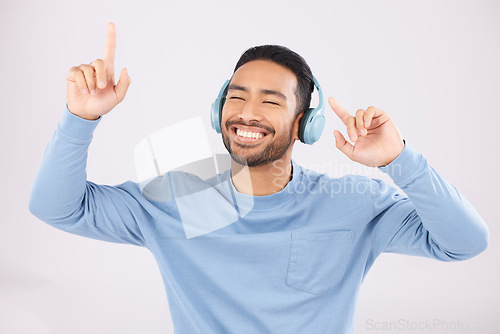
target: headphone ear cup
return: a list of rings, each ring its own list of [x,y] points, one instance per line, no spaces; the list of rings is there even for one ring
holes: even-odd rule
[[[210,116],[212,128],[218,133],[221,133],[221,129],[222,109],[223,107],[226,99],[224,96],[224,92],[228,85],[230,81],[231,80],[226,80],[219,92],[218,96],[212,104],[211,108],[211,112]]]
[[[212,127],[217,133],[221,133],[221,122],[222,110],[225,100],[225,98],[220,98],[222,99],[217,98],[212,104],[211,109],[211,123]]]
[[[312,144],[320,138],[325,126],[325,120],[324,116],[321,112],[314,108],[309,108],[304,114],[302,118],[299,123],[299,139],[304,143],[308,144]]]
[[[309,108],[304,112],[303,116],[299,122],[299,138],[301,142],[306,143],[305,141],[304,132],[305,134],[305,129],[308,123],[308,120],[311,116],[311,114],[314,109],[313,108]]]
[[[312,145],[313,143],[320,139],[321,136],[325,126],[325,118],[323,114],[319,113],[317,113],[314,117],[314,118],[311,124],[311,130],[309,134],[310,136],[309,142],[310,141]],[[308,135],[307,131],[305,136],[307,141]]]
[[[218,133],[222,132],[221,131],[220,127],[219,106],[220,102],[219,99],[217,99],[212,103],[211,108],[211,115],[210,113],[211,124],[212,128]]]

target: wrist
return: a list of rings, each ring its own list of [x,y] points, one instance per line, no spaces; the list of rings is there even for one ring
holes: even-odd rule
[[[67,104],[67,108],[70,113],[76,116],[86,120],[93,121],[97,120],[101,117],[100,116],[96,117],[97,116],[86,115],[82,115],[75,113],[70,110],[68,105]]]
[[[404,150],[406,144],[404,139],[402,139],[401,146],[401,148],[397,154],[389,161],[377,167],[384,167],[389,165],[395,160],[399,157]]]
[[[66,103],[62,117],[59,122],[58,127],[59,130],[66,135],[75,139],[82,140],[88,140],[92,138],[93,132],[102,119],[100,116],[97,120],[88,120],[76,115],[69,111],[67,104]]]

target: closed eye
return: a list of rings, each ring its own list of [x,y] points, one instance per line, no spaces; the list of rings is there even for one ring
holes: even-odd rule
[[[279,105],[278,103],[271,101],[265,101],[262,103],[267,103],[275,105]],[[233,97],[229,97],[229,99],[237,99],[244,100],[243,98],[234,96]]]

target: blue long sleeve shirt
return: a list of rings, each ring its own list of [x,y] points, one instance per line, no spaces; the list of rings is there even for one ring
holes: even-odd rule
[[[67,106],[46,149],[31,188],[29,208],[33,215],[54,227],[77,235],[109,242],[131,244],[148,248],[155,258],[163,279],[176,334],[215,333],[273,333],[330,334],[353,333],[355,305],[361,283],[377,257],[384,251],[452,261],[469,259],[486,249],[489,237],[487,226],[466,198],[451,184],[438,175],[425,158],[406,141],[403,151],[391,164],[378,168],[388,174],[405,194],[381,180],[355,174],[334,178],[303,168],[292,159],[292,179],[283,190],[267,196],[251,196],[238,192],[232,182],[229,169],[205,181],[189,173],[172,171],[142,183],[129,181],[113,186],[96,184],[87,180],[86,169],[87,155],[93,132],[102,117],[94,121],[82,119],[68,111]]]

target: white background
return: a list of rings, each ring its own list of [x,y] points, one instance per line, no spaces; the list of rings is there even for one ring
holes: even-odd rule
[[[0,332],[5,334],[173,333],[166,295],[154,258],[146,249],[83,238],[54,229],[31,215],[28,209],[29,190],[44,151],[62,115],[66,98],[66,77],[70,67],[103,57],[107,22],[114,22],[117,30],[116,74],[127,66],[132,82],[124,101],[100,121],[90,147],[87,171],[89,181],[112,185],[135,179],[133,149],[148,134],[187,118],[202,116],[214,152],[225,152],[220,138],[209,126],[209,109],[224,80],[229,78],[240,55],[252,45],[279,44],[291,48],[307,60],[324,91],[325,99],[332,95],[350,112],[373,105],[390,114],[405,139],[426,156],[432,166],[472,203],[490,228],[490,246],[483,254],[465,262],[445,263],[430,259],[391,254],[380,256],[363,284],[358,301],[355,333],[499,333],[499,256],[497,214],[500,203],[498,173],[498,147],[500,70],[500,2],[496,1],[236,1],[130,1],[88,0],[84,1],[1,1],[0,6],[0,109],[2,176],[0,254]],[[321,169],[335,177],[348,173],[360,173],[382,178],[378,171],[351,163],[334,145],[333,129],[339,129],[346,136],[345,127],[327,105],[327,124],[321,140],[312,146],[296,143],[293,157],[306,167]],[[379,332],[368,325],[410,321],[410,327]],[[437,320],[449,326],[410,330],[412,327]],[[473,327],[476,323],[488,329],[471,331],[449,329],[456,325]]]

